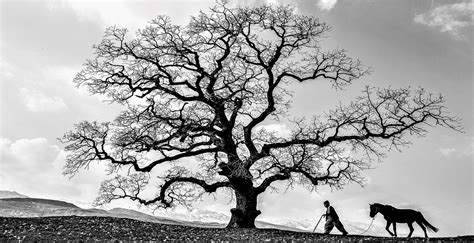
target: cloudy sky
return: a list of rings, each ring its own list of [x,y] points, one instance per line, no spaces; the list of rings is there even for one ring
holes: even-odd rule
[[[334,28],[324,43],[328,47],[346,48],[351,55],[360,59],[374,70],[373,74],[358,81],[345,91],[331,91],[328,84],[316,83],[295,84],[294,106],[291,114],[295,116],[318,114],[331,108],[340,101],[345,102],[358,95],[365,85],[380,87],[424,87],[430,92],[443,94],[451,113],[462,118],[464,134],[441,128],[430,128],[427,137],[412,139],[413,144],[401,152],[391,151],[383,162],[374,165],[375,169],[363,172],[368,182],[366,186],[350,185],[343,190],[332,192],[323,187],[312,193],[297,187],[291,191],[265,194],[259,197],[262,214],[259,219],[271,222],[315,220],[323,213],[322,202],[327,199],[332,202],[344,222],[369,223],[368,203],[377,202],[421,210],[430,222],[442,230],[436,235],[452,235],[473,234],[473,158],[474,154],[473,111],[473,19],[474,7],[472,1],[444,1],[322,0],[270,0],[270,4],[289,4],[294,6],[300,14],[317,16]],[[87,58],[92,57],[92,45],[99,42],[106,27],[116,25],[134,30],[143,27],[157,15],[169,15],[176,24],[184,24],[201,9],[205,10],[214,4],[214,0],[172,1],[34,1],[0,0],[0,190],[13,190],[31,196],[89,203],[96,197],[104,172],[98,166],[71,179],[62,176],[61,171],[65,158],[63,147],[56,139],[80,120],[112,120],[121,107],[104,103],[101,97],[91,96],[83,89],[77,89],[72,82],[73,77]],[[227,200],[218,197],[217,201],[206,199],[196,205],[201,208],[229,214]],[[233,4],[252,5],[256,1],[242,0]],[[381,225],[386,222],[379,216],[375,223]],[[406,226],[399,226],[399,231],[406,231]],[[415,234],[420,235],[420,230],[415,225]],[[285,128],[285,124],[277,124],[281,128]]]

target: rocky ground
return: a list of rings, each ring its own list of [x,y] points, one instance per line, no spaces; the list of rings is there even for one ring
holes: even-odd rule
[[[122,218],[88,216],[62,216],[58,217],[17,218],[9,217],[0,217],[0,241],[10,240],[31,241],[75,241],[80,242],[105,241],[280,241],[307,241],[356,242],[405,242],[407,238],[386,238],[366,236],[346,236],[334,235],[330,236],[301,232],[285,231],[273,229],[233,229],[192,227],[154,223]],[[451,238],[431,238],[429,242],[474,242],[474,236],[464,236]],[[425,241],[420,238],[413,238],[410,242]]]

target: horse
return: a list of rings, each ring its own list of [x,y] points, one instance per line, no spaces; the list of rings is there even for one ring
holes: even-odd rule
[[[386,228],[390,235],[397,237],[396,228],[396,223],[407,223],[410,230],[408,237],[409,238],[412,234],[414,230],[412,223],[415,222],[419,225],[424,232],[425,238],[428,238],[426,228],[431,231],[436,232],[439,230],[429,223],[423,216],[421,212],[410,209],[398,209],[392,206],[388,205],[384,205],[377,203],[373,203],[375,204],[370,204],[370,217],[374,218],[376,214],[380,212],[384,217],[387,221]],[[391,232],[389,228],[393,222],[393,229],[394,233]]]

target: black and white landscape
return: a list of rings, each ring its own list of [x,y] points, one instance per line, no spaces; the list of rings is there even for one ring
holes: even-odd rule
[[[16,192],[4,191],[0,191],[0,217],[30,218],[35,217],[68,216],[93,216],[123,218],[128,218],[143,221],[164,224],[178,225],[198,227],[223,228],[229,219],[229,215],[222,215],[216,212],[205,212],[195,213],[192,217],[175,213],[169,213],[164,216],[146,214],[135,210],[122,208],[113,208],[108,210],[93,208],[82,208],[71,203],[58,200],[37,198],[31,198]],[[300,232],[312,231],[317,222],[312,221],[290,222],[292,221],[274,223],[270,222],[257,221],[256,223],[258,228],[270,228]],[[358,231],[362,232],[364,225],[349,223],[347,228],[353,232]],[[384,230],[378,227],[374,227],[367,233],[373,235],[384,235]]]
[[[357,240],[337,235],[347,230],[353,237],[423,237],[453,239],[458,236],[473,235],[474,110],[473,65],[474,2],[466,0],[401,1],[283,0],[201,0],[87,1],[69,0],[11,1],[0,1],[0,216],[3,223],[0,233],[8,239],[41,240],[69,239],[85,228],[73,228],[82,223],[109,233],[83,232],[77,239],[134,239],[152,240],[177,239],[187,240],[212,239],[223,232],[223,240],[313,239],[326,240]],[[153,232],[113,231],[131,224]],[[336,225],[328,239],[321,234],[332,224]],[[179,239],[178,231],[194,232]],[[66,238],[53,235],[56,228]],[[311,233],[318,222],[315,235]]]
[[[154,216],[130,209],[118,208],[107,210],[91,208],[87,209],[81,208],[71,203],[57,200],[36,198],[31,198],[16,192],[6,191],[0,191],[0,240],[10,239],[23,240],[41,239],[46,240],[84,240],[97,239],[146,240],[251,240],[259,241],[264,240],[307,240],[334,241],[339,236],[324,236],[319,233],[310,233],[315,222],[283,222],[283,224],[276,224],[260,221],[256,222],[257,227],[262,230],[253,231],[247,230],[221,230],[226,226],[222,222],[209,222],[209,217],[204,216],[202,220],[189,221],[179,220],[167,217]],[[359,240],[390,240],[390,238],[373,237],[384,235],[384,228],[375,227],[368,230],[365,236],[354,236],[346,237],[346,241]],[[471,235],[452,238],[436,238],[432,240],[464,242],[474,239]],[[352,232],[364,232],[363,226],[352,223],[348,223],[346,228]],[[218,213],[214,214],[216,221],[219,221]],[[424,241],[416,237],[415,241]],[[178,219],[181,215],[175,215]]]

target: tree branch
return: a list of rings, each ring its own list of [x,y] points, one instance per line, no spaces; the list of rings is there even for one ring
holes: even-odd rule
[[[118,175],[112,179],[104,181],[101,185],[99,196],[95,201],[96,206],[111,202],[112,200],[121,199],[128,199],[139,202],[144,205],[149,205],[159,203],[163,208],[171,207],[175,199],[172,197],[173,193],[169,191],[174,183],[188,183],[199,186],[201,188],[206,192],[211,193],[215,192],[219,188],[231,186],[228,181],[221,181],[208,184],[203,180],[192,177],[183,177],[179,176],[166,178],[164,182],[160,187],[159,194],[155,197],[151,199],[144,199],[140,194],[141,190],[148,184],[149,178],[144,172],[139,174],[133,174],[126,177]]]

